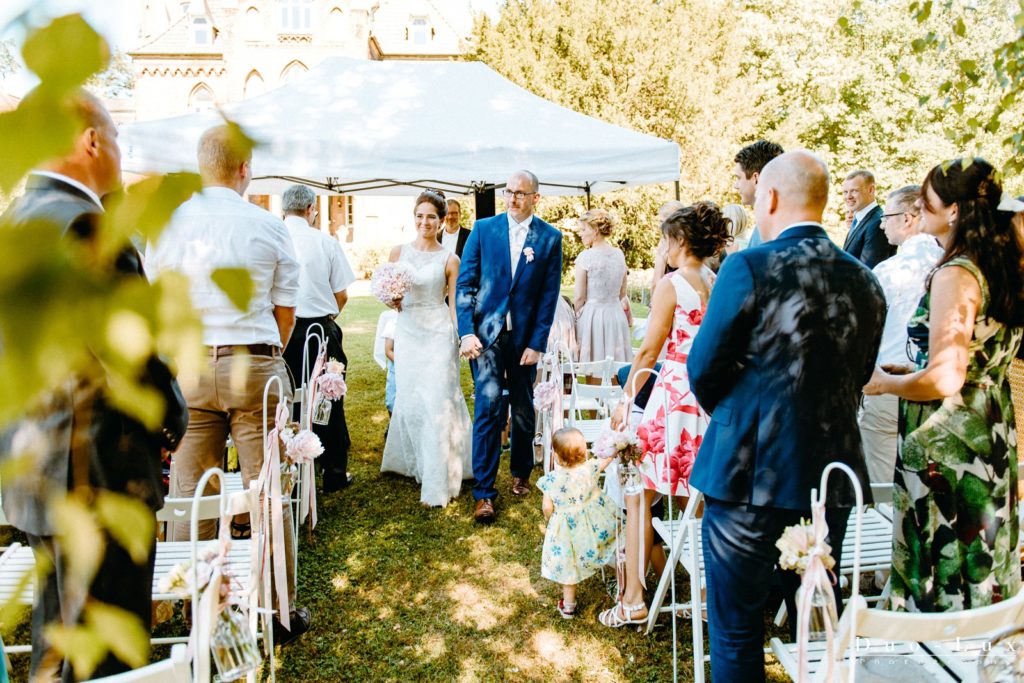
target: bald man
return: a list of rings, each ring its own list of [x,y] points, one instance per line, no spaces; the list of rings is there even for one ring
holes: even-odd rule
[[[702,526],[707,584],[712,678],[716,681],[763,681],[764,608],[779,550],[774,546],[784,528],[810,516],[810,495],[826,465],[836,460],[852,467],[868,497],[870,492],[856,415],[862,386],[871,375],[885,319],[885,300],[880,286],[868,268],[832,243],[820,224],[830,188],[827,166],[812,153],[797,151],[781,155],[765,165],[758,182],[753,210],[765,244],[735,253],[723,264],[687,363],[692,390],[712,418],[692,471],[691,486],[704,493],[706,506]],[[836,476],[829,488],[828,503],[839,511],[827,515],[836,563],[854,493],[849,482]]]
[[[155,525],[155,511],[163,505],[161,449],[174,450],[184,433],[187,417],[170,369],[156,358],[150,358],[139,381],[168,398],[162,429],[151,431],[116,408],[110,398],[111,389],[102,375],[71,381],[48,397],[46,412],[27,416],[20,424],[37,426],[47,438],[47,449],[26,472],[3,480],[3,507],[10,524],[25,533],[38,565],[32,617],[32,654],[29,673],[31,680],[79,680],[46,638],[45,628],[62,623],[69,627],[81,621],[84,593],[90,601],[105,603],[135,615],[148,634],[151,623],[151,599],[155,538],[146,557],[137,564],[123,545],[105,531],[102,558],[89,587],[78,585],[79,577],[62,560],[67,551],[52,518],[53,498],[72,490],[102,490],[132,497],[149,507]],[[6,226],[47,225],[60,229],[67,238],[90,243],[94,238],[104,211],[101,199],[121,185],[120,155],[115,124],[99,99],[83,90],[72,96],[71,104],[82,125],[69,153],[45,163],[29,175],[24,194],[15,200],[0,221]],[[139,254],[126,242],[112,264],[102,264],[104,274],[114,279],[129,278],[145,282]],[[132,668],[111,654],[99,662],[92,675],[103,678]],[[18,426],[0,436],[0,459],[12,455],[10,440],[17,431]]]

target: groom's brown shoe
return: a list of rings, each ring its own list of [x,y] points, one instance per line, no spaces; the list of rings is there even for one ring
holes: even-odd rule
[[[512,480],[512,493],[517,496],[523,496],[527,495],[531,492],[529,481],[528,479],[513,477]]]
[[[495,519],[495,512],[492,500],[488,499],[482,499],[477,502],[474,515],[475,521],[479,523],[488,524],[492,523]]]

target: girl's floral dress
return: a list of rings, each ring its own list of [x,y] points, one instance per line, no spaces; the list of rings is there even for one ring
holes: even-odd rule
[[[705,307],[698,294],[677,270],[667,276],[675,287],[676,303],[671,331],[667,343],[667,352],[658,378],[647,404],[637,432],[644,455],[639,464],[644,487],[667,495],[680,496],[688,495],[687,485],[697,452],[710,421],[709,415],[700,407],[690,388],[686,367],[688,354],[703,318]],[[666,420],[664,397],[667,393],[668,415]],[[665,454],[666,437],[668,445],[668,460]]]
[[[598,486],[599,462],[594,458],[574,467],[556,469],[537,480],[537,486],[553,501],[554,511],[547,525],[542,554],[541,576],[560,584],[576,584],[587,578],[614,559],[617,507]]]

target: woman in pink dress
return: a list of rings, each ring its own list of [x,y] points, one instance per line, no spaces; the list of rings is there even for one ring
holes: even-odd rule
[[[605,239],[613,233],[615,223],[610,213],[602,209],[594,209],[583,214],[578,221],[580,237],[586,249],[577,256],[575,267],[575,309],[577,313],[576,335],[579,345],[579,362],[584,363],[604,360],[609,357],[616,361],[630,362],[633,354],[628,320],[623,305],[626,293],[627,268],[623,252]]]
[[[606,626],[615,627],[646,622],[647,614],[639,565],[641,542],[644,549],[643,558],[650,558],[653,541],[650,506],[660,495],[687,496],[689,475],[709,419],[690,390],[686,368],[687,355],[703,318],[714,275],[703,261],[717,254],[731,241],[730,222],[712,202],[699,202],[672,213],[661,226],[668,246],[667,260],[676,270],[659,281],[653,296],[647,332],[624,387],[625,396],[612,417],[612,428],[620,429],[625,426],[635,376],[641,369],[653,367],[663,346],[668,342],[660,373],[637,428],[637,435],[644,453],[639,465],[644,491],[638,495],[627,495],[625,588],[617,605],[601,613],[600,620]],[[638,516],[642,511],[645,524],[642,536]],[[637,389],[642,385],[646,373],[637,380]]]

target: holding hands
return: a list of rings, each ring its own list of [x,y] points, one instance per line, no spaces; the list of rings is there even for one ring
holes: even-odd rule
[[[478,357],[482,350],[482,345],[476,335],[471,334],[464,337],[460,343],[460,357],[472,360]]]

